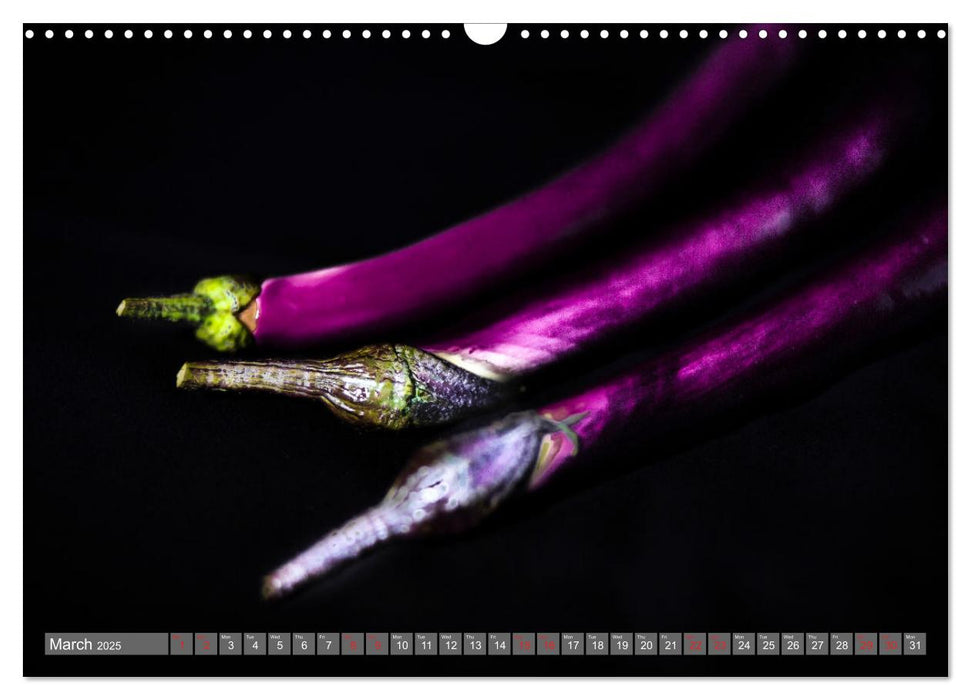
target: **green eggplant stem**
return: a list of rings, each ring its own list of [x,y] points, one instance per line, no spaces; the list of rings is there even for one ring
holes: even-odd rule
[[[382,344],[364,347],[326,360],[287,360],[191,362],[184,364],[177,376],[177,388],[229,391],[252,390],[322,401],[336,416],[350,423],[393,430],[436,425],[453,421],[492,407],[510,396],[511,389],[508,385],[478,376],[422,350],[407,345]]]
[[[116,310],[117,315],[121,317],[160,320],[198,324],[202,322],[205,316],[213,311],[213,305],[211,301],[203,297],[189,294],[164,297],[130,298],[123,300]]]
[[[309,383],[307,377],[310,372],[325,373],[329,370],[324,363],[316,363],[314,368],[309,363],[248,361],[228,362],[186,362],[177,374],[176,387],[183,389],[212,389],[222,391],[263,391],[287,396],[319,398],[320,377]]]
[[[189,323],[196,326],[196,337],[217,350],[231,352],[249,345],[253,339],[251,330],[239,316],[259,294],[260,286],[243,278],[230,276],[203,279],[197,283],[192,293],[162,297],[130,298],[124,299],[115,311],[121,317]]]

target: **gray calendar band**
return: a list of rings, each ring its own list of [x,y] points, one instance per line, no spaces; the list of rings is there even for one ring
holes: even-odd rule
[[[927,633],[868,632],[795,633],[791,632],[715,633],[694,632],[680,633],[580,633],[486,632],[398,633],[374,632],[315,633],[294,633],[46,633],[45,638],[45,656],[124,656],[147,655],[189,656],[300,656],[320,656],[509,656],[857,656],[927,656]]]

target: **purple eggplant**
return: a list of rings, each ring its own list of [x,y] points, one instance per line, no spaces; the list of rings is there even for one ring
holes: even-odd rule
[[[564,470],[590,460],[618,438],[637,439],[648,425],[655,434],[674,417],[693,416],[719,411],[734,411],[757,397],[789,387],[798,378],[827,379],[835,365],[921,317],[947,298],[947,217],[940,211],[916,228],[910,237],[887,244],[761,311],[574,396],[535,410],[512,413],[479,429],[464,432],[429,445],[414,456],[382,502],[337,529],[266,577],[263,590],[266,597],[277,597],[352,560],[382,543],[425,534],[461,530],[477,523],[515,493],[541,488]]]
[[[491,408],[508,398],[524,375],[589,348],[628,327],[705,298],[755,274],[772,270],[783,254],[797,249],[811,225],[879,167],[891,142],[896,122],[882,110],[812,148],[812,156],[773,179],[771,185],[746,197],[741,204],[641,245],[559,284],[550,283],[534,298],[518,302],[474,331],[413,346],[401,344],[372,345],[324,361],[226,361],[186,363],[178,374],[177,385],[185,389],[256,390],[320,400],[339,417],[354,423],[392,429],[440,425]]]
[[[400,250],[366,260],[307,273],[269,279],[259,285],[230,276],[203,279],[191,295],[124,300],[117,310],[120,316],[184,321],[197,325],[197,337],[218,350],[232,351],[250,344],[289,346],[322,342],[402,327],[491,289],[548,261],[552,254],[592,238],[605,224],[642,204],[686,168],[784,73],[796,48],[793,41],[772,40],[755,42],[735,39],[718,49],[652,114],[609,150],[520,198]]]

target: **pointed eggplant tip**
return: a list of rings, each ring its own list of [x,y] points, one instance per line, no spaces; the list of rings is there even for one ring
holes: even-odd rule
[[[182,388],[188,379],[190,371],[189,367],[189,363],[184,363],[181,367],[177,374],[176,381],[176,388]]]
[[[269,601],[278,599],[282,597],[283,590],[276,578],[272,574],[264,577],[261,592],[261,596],[264,601]]]

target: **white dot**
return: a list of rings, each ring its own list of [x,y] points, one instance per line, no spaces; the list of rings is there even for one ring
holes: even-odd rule
[[[683,28],[680,32],[680,37],[685,40],[688,36],[688,31],[684,29]]]
[[[51,39],[52,39],[54,35],[53,31],[49,29],[45,33],[46,38]]]
[[[441,35],[443,39],[447,39],[450,38],[450,31],[446,29],[442,31]]]
[[[624,39],[628,38],[629,34],[628,30],[624,29],[622,30],[621,30],[619,34],[622,39]]]
[[[229,39],[232,37],[232,31],[227,29],[223,33],[224,38]]]
[[[600,31],[600,36],[603,40],[609,37],[609,31],[605,29]]]
[[[371,34],[370,30],[366,29],[362,31],[362,36],[365,40],[366,39],[370,38]]]
[[[925,30],[921,29],[922,30],[919,30],[917,34],[918,38],[922,39],[926,37],[926,33]]]
[[[721,29],[719,33],[720,38],[725,39],[728,37],[728,31],[724,29]]]
[[[822,29],[818,31],[818,35],[820,39],[825,39],[827,35],[827,34],[826,30]]]
[[[938,38],[942,39],[946,38],[946,32],[944,29],[940,29],[937,34]]]
[[[272,36],[272,31],[268,29],[265,29],[263,33],[263,37],[266,39],[270,39]]]
[[[841,29],[838,33],[839,38],[842,39],[846,38],[847,34],[846,30]]]
[[[283,38],[287,39],[291,38],[292,34],[291,30],[287,29],[285,29],[282,34]]]
[[[807,37],[807,32],[804,28],[798,32],[798,34],[799,38],[804,39]]]
[[[406,29],[402,31],[402,37],[406,39],[410,38],[411,34],[409,30]]]
[[[104,32],[104,35],[106,39],[111,39],[113,36],[113,31],[109,29]]]
[[[778,33],[779,38],[785,39],[788,35],[787,31],[785,29],[781,29]]]
[[[325,30],[321,33],[324,39],[329,39],[332,35],[331,31],[329,30]]]
[[[763,39],[767,38],[768,34],[766,30],[764,29],[759,31],[759,37]]]
[[[524,29],[521,33],[521,38],[526,39],[529,37],[529,31]]]
[[[659,33],[660,38],[665,40],[668,36],[668,32],[666,29],[662,29]]]
[[[906,31],[902,29],[898,31],[898,38],[902,39],[906,37]]]
[[[124,35],[126,39],[130,39],[134,36],[132,30],[126,30]]]
[[[144,35],[145,39],[151,39],[154,33],[150,30],[145,30]]]
[[[867,34],[866,30],[861,29],[858,33],[858,38],[862,39],[866,38]]]
[[[191,30],[188,29],[184,31],[184,38],[188,39],[192,39],[193,34]]]
[[[386,39],[390,38],[391,34],[390,30],[386,29],[382,31],[382,36],[385,40]]]
[[[167,39],[171,39],[174,33],[170,30],[166,30],[164,33],[164,37]]]
[[[560,34],[561,38],[565,39],[569,37],[569,31],[565,29],[563,30],[562,30]]]
[[[703,29],[699,31],[699,37],[705,40],[708,36],[708,31],[704,29]]]
[[[85,36],[88,40],[89,39],[93,38],[94,34],[92,30],[91,31],[90,29],[85,31]]]
[[[34,34],[33,30],[28,29],[25,33],[25,37],[28,39],[32,39],[34,35]]]
[[[73,30],[69,29],[65,31],[64,35],[67,39],[71,39],[74,35]]]
[[[545,39],[549,37],[549,31],[545,29],[541,31],[541,38]]]
[[[880,30],[879,30],[877,34],[878,38],[883,39],[886,37],[886,31],[882,29]]]
[[[583,29],[580,33],[581,38],[585,39],[589,37],[589,31],[585,29]]]
[[[351,36],[351,31],[347,29],[345,29],[342,33],[343,38],[348,40]]]
[[[743,29],[739,31],[739,37],[745,39],[743,38],[747,38],[747,31],[744,29]]]
[[[422,38],[427,39],[429,38],[431,34],[429,30],[426,29],[422,31]]]

